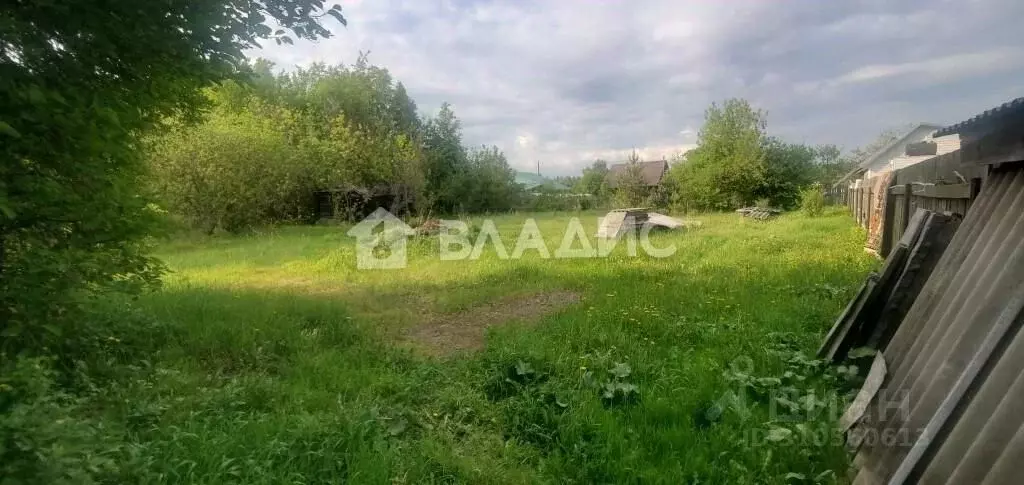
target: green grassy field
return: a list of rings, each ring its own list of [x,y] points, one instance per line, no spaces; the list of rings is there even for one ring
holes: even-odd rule
[[[137,472],[150,482],[239,483],[780,483],[845,481],[846,456],[836,443],[809,444],[797,434],[770,432],[828,426],[824,419],[786,425],[772,422],[772,404],[755,397],[745,413],[715,405],[732,389],[739,393],[804,380],[804,374],[784,374],[802,364],[778,349],[811,351],[875,261],[861,250],[863,234],[841,211],[815,219],[792,213],[768,222],[749,221],[734,214],[699,216],[700,228],[651,236],[656,246],[677,245],[676,255],[662,259],[626,256],[623,246],[602,259],[541,259],[534,250],[517,260],[500,260],[490,248],[476,261],[438,261],[434,238],[411,242],[409,267],[398,271],[356,271],[354,245],[342,226],[290,227],[248,237],[178,240],[165,244],[157,255],[172,268],[161,291],[142,297],[138,306],[166,326],[157,350],[145,360],[152,373],[109,391],[106,413],[125,426]],[[500,216],[496,221],[510,253],[524,218],[534,216],[553,253],[571,214]],[[809,376],[803,387],[824,391],[834,382]],[[581,214],[589,235],[594,233],[598,214]],[[782,376],[776,381],[749,381],[762,376]]]

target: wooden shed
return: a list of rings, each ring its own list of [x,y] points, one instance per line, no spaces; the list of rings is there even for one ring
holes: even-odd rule
[[[369,188],[352,186],[341,186],[315,192],[317,219],[333,219],[356,220],[363,218],[379,208],[383,208],[396,215],[408,212],[414,201],[413,191],[409,187],[400,184],[390,185],[383,184]]]

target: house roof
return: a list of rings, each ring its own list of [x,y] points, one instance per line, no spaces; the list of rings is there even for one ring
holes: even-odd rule
[[[1024,114],[1024,97],[1020,97],[1005,103],[999,106],[979,114],[967,120],[941,129],[936,132],[935,136],[943,136],[956,133],[979,132],[984,132],[1008,118]]]
[[[522,185],[525,190],[531,190],[541,186],[545,186],[555,190],[569,190],[569,187],[561,183],[534,173],[517,171],[516,173],[514,182],[517,184]]]
[[[907,141],[914,133],[923,128],[934,130],[941,130],[941,125],[930,123],[921,123],[906,131],[903,135],[889,143],[867,157],[853,169],[840,178],[833,186],[836,187],[865,171],[882,156],[891,149],[896,146]],[[937,132],[934,136],[939,136]]]
[[[838,187],[842,184],[846,182],[867,170],[859,166],[854,168],[842,176],[832,187]]]
[[[668,168],[668,162],[664,160],[644,162],[637,162],[640,168],[642,177],[646,185],[651,186],[658,185],[661,181]],[[609,167],[609,185],[614,186],[614,179],[625,173],[631,162],[615,163]]]
[[[858,165],[861,168],[866,169],[869,167],[890,149],[906,141],[916,132],[922,128],[925,128],[931,130],[938,130],[942,128],[941,125],[930,123],[920,123],[909,130],[897,139],[888,144],[868,157]]]

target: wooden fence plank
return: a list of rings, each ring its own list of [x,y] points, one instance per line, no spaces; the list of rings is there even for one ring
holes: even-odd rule
[[[913,192],[915,196],[931,198],[952,199],[970,199],[971,195],[971,186],[968,182],[963,184],[917,184],[913,185]]]

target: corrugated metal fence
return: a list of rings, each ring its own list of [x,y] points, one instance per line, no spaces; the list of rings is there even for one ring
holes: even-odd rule
[[[866,437],[855,461],[860,468],[855,484],[1008,484],[1021,483],[1019,466],[1024,460],[1024,336],[1018,332],[1024,316],[1024,167],[1012,166],[1008,169],[994,171],[928,280],[883,353],[890,372],[873,408],[869,409],[859,427]]]

